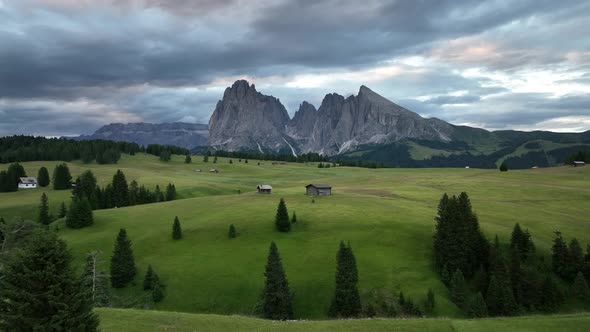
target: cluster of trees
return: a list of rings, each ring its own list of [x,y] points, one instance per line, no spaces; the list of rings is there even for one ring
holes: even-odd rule
[[[357,167],[374,169],[383,168],[388,168],[393,167],[390,164],[382,162],[378,162],[366,160],[341,160],[339,159],[336,163],[342,166],[355,167]]]
[[[327,158],[317,153],[307,153],[295,156],[291,153],[279,154],[262,153],[250,152],[230,151],[226,151],[222,150],[212,151],[208,150],[203,153],[204,156],[212,156],[233,158],[244,159],[267,160],[283,161],[290,162],[319,162],[328,161]]]
[[[122,207],[166,201],[177,200],[177,192],[174,184],[169,183],[163,192],[157,184],[154,191],[147,189],[142,184],[141,186],[134,180],[128,183],[124,174],[121,170],[117,170],[113,177],[112,182],[102,188],[97,185],[97,179],[91,171],[87,170],[76,179],[72,192],[75,199],[82,200],[87,199],[92,209],[107,209],[115,207]]]
[[[439,203],[433,247],[435,265],[439,272],[442,280],[449,288],[453,302],[470,317],[501,316],[540,311],[547,312],[556,312],[568,294],[588,294],[587,278],[590,273],[590,245],[585,256],[577,240],[573,239],[568,247],[558,231],[553,244],[551,264],[548,259],[536,253],[534,244],[528,231],[522,229],[518,223],[514,227],[509,246],[502,246],[497,236],[491,246],[480,230],[477,217],[473,211],[467,194],[461,193],[458,197],[443,195]],[[590,300],[586,295],[581,301],[587,304]]]
[[[151,154],[160,157],[162,153],[166,154],[169,157],[171,154],[186,155],[190,153],[191,152],[187,149],[175,146],[170,145],[150,144],[144,149],[147,154]]]
[[[275,223],[276,229],[280,232],[289,232],[291,229],[291,224],[297,222],[297,218],[295,212],[293,212],[293,215],[290,221],[288,212],[286,204],[283,198],[281,198],[277,208],[275,219]]]
[[[587,163],[590,163],[590,151],[588,150],[580,150],[572,154],[567,157],[564,163],[567,165],[573,163],[573,161],[583,161]]]
[[[13,163],[9,165],[7,170],[0,171],[0,192],[14,192],[18,190],[18,184],[20,180],[20,177],[25,177],[27,176],[23,166],[18,163]]]
[[[100,164],[109,164],[116,163],[120,159],[121,153],[134,154],[142,149],[137,143],[118,142],[103,140],[86,140],[78,141],[69,139],[26,136],[12,136],[0,138],[0,163],[46,160],[52,161],[57,160],[70,161],[79,159],[87,163],[95,161]]]

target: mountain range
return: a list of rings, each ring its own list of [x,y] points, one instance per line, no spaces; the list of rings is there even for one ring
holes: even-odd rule
[[[103,127],[93,134],[81,139],[97,138],[135,142],[144,145],[153,143],[182,146],[189,149],[205,145],[218,150],[289,154],[295,155],[312,152],[341,159],[357,159],[377,161],[403,167],[454,166],[493,167],[501,161],[508,160],[515,165],[523,167],[553,165],[561,162],[565,155],[579,149],[588,149],[590,145],[590,131],[582,133],[556,133],[543,131],[525,132],[508,130],[491,132],[484,129],[453,125],[437,118],[425,118],[379,95],[364,85],[360,87],[358,94],[347,97],[334,93],[326,95],[318,109],[304,100],[292,119],[279,99],[257,92],[255,85],[239,79],[232,86],[227,88],[212,113],[208,125],[180,123],[150,124],[146,123],[112,124]]]

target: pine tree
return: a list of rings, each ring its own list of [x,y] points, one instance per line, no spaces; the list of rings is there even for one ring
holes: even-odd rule
[[[505,172],[508,171],[508,167],[505,161],[503,161],[499,168],[499,169],[501,172]]]
[[[578,272],[583,270],[584,261],[584,257],[583,250],[576,238],[573,238],[570,242],[568,247],[569,253],[568,257],[569,261],[567,268],[568,272],[568,280],[574,280]]]
[[[528,230],[523,231],[518,223],[516,223],[513,229],[512,236],[511,234],[510,249],[515,250],[519,253],[521,260],[526,260],[529,256],[531,254],[535,251],[535,247],[532,241]]]
[[[99,320],[92,310],[92,302],[88,292],[74,272],[71,266],[72,259],[65,242],[58,238],[56,234],[48,231],[37,231],[26,243],[22,249],[7,257],[3,262],[3,275],[0,279],[0,292],[2,299],[0,306],[0,330],[5,331],[23,332],[28,331],[97,331]]]
[[[152,293],[152,300],[157,303],[162,301],[164,297],[164,295],[161,284],[160,285],[159,279],[155,279],[153,286]]]
[[[540,299],[539,309],[545,312],[549,313],[557,311],[562,301],[562,295],[554,279],[550,276],[546,276],[541,286]]]
[[[101,252],[97,251],[93,251],[87,254],[85,265],[82,277],[84,286],[89,290],[94,306],[99,307],[105,307],[109,305],[110,301],[108,280],[108,276],[102,271],[100,269],[101,262],[100,261]]]
[[[174,240],[178,240],[182,238],[182,231],[180,223],[179,218],[176,216],[173,223],[172,232],[172,237]]]
[[[269,253],[265,270],[265,285],[261,296],[262,300],[261,310],[264,318],[276,320],[284,320],[293,319],[292,295],[289,289],[288,283],[277,247],[273,240],[270,246]]]
[[[287,208],[285,202],[283,198],[281,198],[278,206],[275,220],[275,224],[278,231],[283,232],[289,232],[291,229],[291,222],[290,224]]]
[[[55,190],[65,190],[71,188],[71,183],[72,177],[70,173],[69,169],[66,163],[62,163],[57,165],[54,170],[53,177],[53,186]]]
[[[228,234],[229,238],[232,239],[236,237],[236,230],[233,224],[230,224]]]
[[[506,261],[501,251],[497,235],[494,242],[494,245],[490,251],[490,279],[486,296],[486,300],[488,311],[491,316],[505,316],[515,314],[517,310],[517,305],[512,288],[510,276]]]
[[[167,162],[171,160],[171,152],[168,150],[164,150],[160,152],[159,160],[160,159],[162,161]]]
[[[229,164],[233,164],[233,160],[231,158],[229,161]]]
[[[480,292],[470,297],[466,310],[467,316],[473,318],[482,318],[488,316],[488,312],[486,303],[483,297],[481,292]]]
[[[90,204],[92,209],[98,209],[98,202],[96,194],[97,181],[95,175],[89,170],[85,170],[79,178],[77,178],[75,187],[73,189],[73,196],[79,199],[86,197]]]
[[[216,157],[215,155],[214,158],[213,163],[217,163],[218,159],[217,155]]]
[[[58,216],[60,218],[64,218],[67,214],[67,209],[65,203],[66,202],[62,202],[60,206],[60,208]]]
[[[113,255],[111,258],[111,285],[115,288],[120,288],[125,287],[128,283],[132,281],[136,273],[136,269],[131,242],[128,238],[125,229],[121,229],[115,241]]]
[[[73,198],[67,213],[65,224],[68,227],[76,229],[85,227],[89,226],[93,224],[93,214],[92,209],[88,200],[85,196],[81,199],[74,197]]]
[[[554,273],[564,279],[569,279],[570,275],[570,271],[569,262],[570,262],[569,251],[567,245],[562,237],[561,232],[557,231],[555,233],[555,237],[553,241],[552,252],[552,268]]]
[[[190,154],[186,154],[185,159],[185,163],[188,164],[192,162],[192,159]]]
[[[342,241],[337,254],[337,265],[335,279],[335,291],[329,312],[330,316],[337,317],[358,317],[361,312],[361,303],[357,285],[358,281],[358,273],[355,258],[351,248]]]
[[[129,196],[128,198],[129,193],[128,184],[124,174],[121,170],[117,170],[116,174],[113,177],[112,183],[113,193],[113,203],[115,207],[124,207],[129,205]]]
[[[40,205],[39,210],[38,222],[43,225],[49,225],[51,222],[51,218],[49,214],[49,211],[48,200],[47,196],[44,192],[41,197],[41,201]]]
[[[27,175],[24,169],[24,167],[17,162],[17,163],[10,164],[7,171],[8,176],[11,180],[13,185],[18,187],[18,183],[20,182],[20,178],[22,177],[26,177]]]
[[[451,297],[454,303],[461,309],[465,309],[469,295],[469,289],[467,284],[461,271],[461,270],[457,269],[454,273],[451,280],[450,287]]]
[[[293,211],[293,214],[291,219],[291,223],[293,223],[293,224],[297,222],[297,219],[295,211]]]
[[[176,189],[174,185],[170,183],[167,185],[166,192],[166,201],[171,201],[176,199],[177,197]]]
[[[435,296],[433,291],[431,290],[433,289],[429,289],[426,296],[424,303],[424,308],[426,313],[428,314],[432,314],[434,310],[435,304]]]
[[[50,183],[50,179],[48,171],[46,167],[41,167],[38,172],[37,180],[40,187],[45,187],[49,185]]]
[[[133,206],[142,203],[139,203],[139,197],[138,199],[139,193],[139,185],[136,180],[132,180],[129,185],[129,206]]]
[[[581,301],[587,304],[590,303],[590,291],[586,280],[584,276],[581,272],[578,272],[574,280],[574,282],[572,288],[572,294],[576,297]]]
[[[203,160],[203,162],[207,163],[208,161],[208,155],[204,155]]]
[[[14,192],[18,190],[18,185],[13,181],[11,176],[9,175],[7,171],[0,171],[0,192]]]
[[[143,285],[143,289],[145,290],[149,290],[153,289],[153,281],[154,273],[151,265],[148,265],[148,268],[145,275]]]

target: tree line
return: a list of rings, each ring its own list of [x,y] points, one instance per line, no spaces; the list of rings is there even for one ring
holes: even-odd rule
[[[502,245],[497,235],[491,244],[480,230],[478,219],[472,208],[468,195],[462,192],[459,196],[443,195],[438,206],[433,246],[435,266],[443,282],[449,288],[453,302],[470,317],[507,316],[535,312],[556,312],[564,301],[569,298],[582,308],[590,304],[590,293],[588,289],[587,281],[590,276],[590,247],[588,245],[585,256],[579,243],[575,238],[567,245],[560,232],[555,233],[550,259],[536,252],[531,234],[517,223],[514,227],[508,245]]]
[[[201,152],[205,156],[212,156],[234,158],[242,159],[263,160],[270,160],[292,162],[297,162],[301,163],[306,162],[319,162],[328,161],[327,158],[317,153],[307,153],[296,156],[292,154],[283,154],[261,153],[252,152],[232,151],[216,150],[214,151],[209,150]]]

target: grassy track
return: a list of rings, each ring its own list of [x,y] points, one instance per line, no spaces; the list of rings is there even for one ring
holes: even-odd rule
[[[251,315],[262,287],[264,266],[270,240],[277,242],[295,299],[295,313],[298,318],[325,318],[333,288],[336,249],[340,240],[350,241],[358,262],[361,296],[365,300],[375,293],[404,293],[419,303],[429,287],[433,289],[437,297],[436,315],[456,318],[459,312],[450,301],[446,290],[431,267],[431,248],[434,216],[439,198],[445,192],[452,194],[464,191],[469,193],[483,229],[490,239],[496,233],[506,242],[515,222],[529,229],[539,250],[548,251],[554,231],[559,228],[567,239],[575,235],[584,246],[589,243],[588,218],[590,210],[590,167],[576,168],[565,167],[503,172],[493,170],[465,169],[377,169],[341,168],[319,169],[313,164],[272,165],[270,161],[260,165],[251,159],[247,164],[220,158],[218,164],[202,163],[197,156],[193,164],[183,164],[184,156],[174,156],[172,162],[164,163],[151,155],[124,156],[118,165],[69,164],[74,176],[90,168],[102,184],[109,182],[117,168],[122,168],[130,182],[133,178],[149,187],[174,183],[183,199],[171,202],[99,211],[95,211],[95,225],[84,230],[61,230],[79,264],[87,251],[99,249],[104,252],[104,267],[107,271],[113,243],[119,228],[125,227],[133,243],[139,274],[136,284],[113,293],[129,306],[170,311]],[[41,189],[0,194],[0,215],[9,218],[15,215],[30,217],[35,216]],[[147,294],[141,290],[141,279],[148,264],[152,264],[167,287],[164,301],[154,306],[142,303]],[[273,220],[279,197],[284,197],[290,212],[296,210],[299,221],[290,234],[280,234],[274,231]],[[333,184],[334,196],[312,199],[304,195],[304,185],[312,182]],[[179,215],[184,233],[182,241],[173,241],[170,234],[173,217]],[[46,190],[54,212],[60,202],[69,199],[70,193]],[[24,162],[27,172],[34,175],[41,165],[52,167],[56,162]],[[256,195],[256,184],[272,184],[274,189],[273,195]],[[232,241],[227,238],[228,225],[236,224],[238,237]],[[220,174],[210,174],[208,168],[219,168]]]

